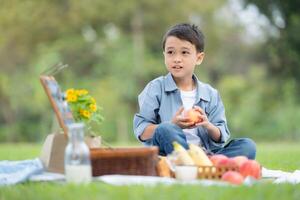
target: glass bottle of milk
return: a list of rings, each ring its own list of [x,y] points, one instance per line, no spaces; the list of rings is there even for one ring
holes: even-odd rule
[[[89,149],[87,145],[85,144],[84,139],[84,124],[82,123],[74,123],[68,126],[68,132],[69,140],[65,150],[65,156],[64,161],[66,181],[72,183],[78,184],[91,182],[92,177],[92,173],[90,155]]]

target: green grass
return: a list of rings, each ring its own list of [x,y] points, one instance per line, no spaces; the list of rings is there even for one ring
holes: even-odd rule
[[[300,146],[298,142],[292,143],[285,142],[279,143],[280,142],[273,143],[269,142],[271,143],[259,143],[257,146],[257,160],[265,167],[271,169],[278,169],[288,171],[300,170],[300,158],[299,160],[300,152]]]
[[[165,200],[182,199],[244,199],[242,200],[253,199],[300,199],[300,184],[296,185],[284,184],[276,185],[269,182],[264,182],[258,183],[252,186],[229,186],[225,187],[215,186],[206,187],[198,185],[173,185],[169,186],[165,185],[149,186],[143,186],[139,185],[131,186],[113,186],[99,182],[95,182],[87,186],[82,185],[78,186],[58,183],[26,183],[13,186],[4,187],[0,187],[0,200],[21,199],[41,199],[45,200],[50,199],[91,199],[128,199],[137,200],[146,199],[157,200],[161,199]],[[299,144],[295,143],[258,143],[257,160],[264,166],[271,169],[280,169],[288,171],[293,171],[300,168],[300,159],[299,161],[300,149]],[[37,157],[40,151],[41,145],[19,144],[0,144],[0,160],[8,159],[13,160],[27,159]]]
[[[30,159],[38,157],[40,153],[42,145],[38,144],[18,143],[14,144],[0,144],[0,150],[1,148],[0,155],[0,160],[19,160]]]

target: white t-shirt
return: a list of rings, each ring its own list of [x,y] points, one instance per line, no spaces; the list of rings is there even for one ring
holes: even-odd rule
[[[181,93],[181,98],[183,103],[184,111],[188,110],[192,108],[196,100],[196,89],[195,89],[191,91],[180,91]],[[197,128],[192,128],[194,129],[183,129],[183,131],[186,135],[186,138],[188,143],[192,143],[198,145],[202,144],[201,143],[200,139],[197,134]]]

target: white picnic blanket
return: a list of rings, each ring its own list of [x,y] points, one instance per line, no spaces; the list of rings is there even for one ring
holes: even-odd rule
[[[150,176],[146,176],[126,175],[102,175],[104,176],[95,177],[94,180],[100,181],[104,182],[108,184],[120,186],[121,185],[139,185],[150,186],[154,186],[158,184],[169,185],[175,184],[190,185],[201,185],[205,186],[218,185],[228,185],[227,183],[219,181],[213,180],[199,180],[201,179],[186,181],[177,180],[173,178],[164,177]]]
[[[65,181],[64,174],[50,173],[45,171],[43,167],[42,163],[39,158],[35,158],[37,159],[18,161],[0,161],[0,186],[8,185],[12,185],[23,182],[28,181]],[[228,185],[220,181],[206,180],[180,181],[172,178],[161,177],[147,176],[120,175],[103,175],[105,176],[94,177],[92,181],[101,181],[109,184],[116,185],[131,185],[140,184],[145,185],[168,184],[166,185],[175,184],[197,184],[209,186],[212,185]],[[276,184],[284,183],[299,184],[300,182],[300,169],[293,172],[286,172],[279,170],[273,170],[265,168],[262,168],[262,178],[266,179],[270,178]],[[256,182],[252,180],[246,179],[243,185],[250,185]]]
[[[99,180],[109,184],[116,185],[136,185],[134,184],[143,185],[149,185],[164,184],[168,185],[175,184],[184,184],[182,185],[190,184],[201,185],[205,186],[218,185],[230,185],[224,182],[213,180],[201,180],[199,179],[191,181],[180,181],[173,178],[159,177],[143,176],[121,175],[105,175],[103,176],[95,177],[94,180]],[[262,171],[262,179],[272,179],[275,184],[285,183],[298,184],[300,183],[300,169],[293,172],[286,172],[279,170],[274,170],[263,168]],[[244,182],[244,185],[254,185],[257,181],[251,178],[247,177]]]

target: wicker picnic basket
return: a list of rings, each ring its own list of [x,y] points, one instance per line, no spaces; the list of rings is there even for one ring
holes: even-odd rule
[[[225,172],[230,171],[238,171],[238,167],[232,166],[198,166],[198,174],[197,178],[200,179],[210,179],[219,180]],[[175,178],[175,172],[171,170],[166,157],[161,157],[160,155],[159,160],[159,161],[157,165],[157,170],[158,176],[166,177],[170,177]]]
[[[216,167],[214,166],[199,166],[198,169],[198,178],[201,179],[213,179],[218,180],[216,179],[221,179],[222,176],[225,172],[230,171],[238,171],[238,169],[237,167],[225,166]]]
[[[157,174],[156,167],[158,160],[158,147],[136,147],[134,148],[98,148],[90,149],[91,155],[92,168],[92,172],[93,176],[97,176],[111,174],[133,175],[137,175],[156,176]]]

